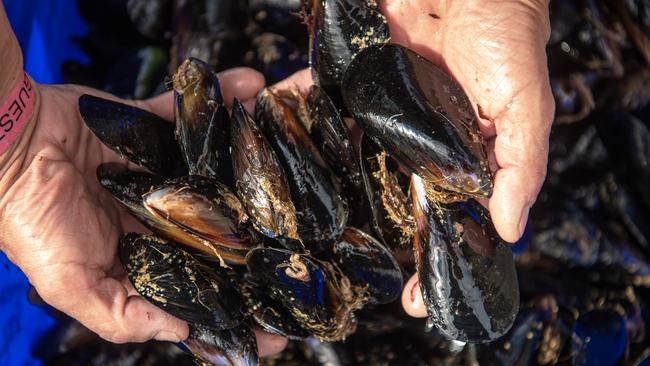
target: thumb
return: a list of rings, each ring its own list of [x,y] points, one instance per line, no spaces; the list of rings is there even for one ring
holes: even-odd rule
[[[128,289],[116,279],[108,277],[100,270],[88,272],[82,268],[69,270],[64,273],[57,271],[51,273],[61,273],[37,288],[45,301],[81,322],[85,326],[106,340],[114,343],[143,342],[153,339],[164,341],[178,342],[188,338],[189,331],[187,323],[172,316],[148,302],[137,294],[129,295]],[[70,278],[82,279],[70,282]],[[50,291],[54,287],[56,291]]]
[[[499,168],[496,172],[494,190],[489,202],[489,208],[495,228],[504,241],[515,242],[520,238],[526,226],[529,209],[535,201],[545,178],[548,156],[548,141],[554,113],[554,102],[547,79],[538,85],[531,86],[514,99],[508,110],[495,120],[496,134],[494,142],[494,154]]]
[[[419,276],[416,272],[404,286],[402,296],[402,305],[407,314],[413,317],[422,318],[427,316],[427,311],[423,296],[419,284]]]

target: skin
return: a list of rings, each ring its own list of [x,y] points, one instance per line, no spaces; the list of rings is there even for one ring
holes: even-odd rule
[[[494,176],[494,192],[487,205],[497,232],[506,242],[515,242],[522,236],[528,217],[528,213],[538,194],[546,174],[549,135],[555,108],[549,81],[545,46],[550,35],[548,0],[468,0],[464,1],[422,0],[384,0],[380,6],[389,23],[392,42],[411,48],[439,66],[458,81],[467,94],[475,109],[481,130],[487,142],[490,163]],[[402,299],[405,310],[413,316],[424,317],[426,313],[416,275],[407,282]],[[310,73],[302,71],[275,87],[282,89],[298,85],[304,93],[311,82]]]

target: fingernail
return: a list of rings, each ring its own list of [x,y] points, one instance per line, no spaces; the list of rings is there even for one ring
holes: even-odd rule
[[[157,332],[153,338],[154,339],[160,341],[167,341],[175,343],[179,342],[183,340],[179,335],[171,331],[162,330]]]

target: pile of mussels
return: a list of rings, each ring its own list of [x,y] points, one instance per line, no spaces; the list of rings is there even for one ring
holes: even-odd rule
[[[81,99],[90,125],[107,143],[152,174],[129,172],[117,164],[99,168],[101,182],[156,232],[157,239],[132,234],[123,239],[121,254],[143,296],[194,325],[186,347],[213,363],[255,362],[250,325],[291,338],[285,352],[259,362],[271,365],[647,365],[650,355],[646,332],[650,323],[650,230],[649,168],[650,124],[650,0],[551,0],[551,35],[547,50],[557,112],[550,142],[548,178],[532,211],[524,238],[513,248],[519,285],[518,291],[507,253],[472,198],[489,192],[488,180],[463,175],[473,169],[462,148],[480,157],[483,153],[474,129],[464,134],[465,100],[443,75],[409,51],[395,46],[377,46],[388,39],[385,23],[371,0],[323,0],[307,10],[310,38],[293,12],[300,11],[300,0],[113,0],[106,5],[80,0],[81,11],[92,25],[81,46],[92,57],[89,65],[67,63],[63,71],[68,81],[98,87],[121,96],[142,98],[163,91],[169,63],[177,94],[177,138],[170,125],[145,112],[88,97]],[[254,119],[236,104],[231,116],[223,107],[214,73],[200,61],[181,62],[190,57],[201,59],[217,70],[240,65],[255,67],[272,83],[304,67],[310,53],[316,87],[308,97],[292,91],[267,90],[261,93]],[[156,344],[119,346],[92,337],[78,325],[67,328],[60,355],[47,364],[176,364],[193,362],[170,345]],[[396,298],[401,281],[420,269],[431,320],[426,326],[405,314]],[[292,124],[269,122],[268,111],[283,111],[275,118]],[[510,329],[502,336],[510,311],[517,314]],[[488,343],[457,342],[449,338],[474,340],[496,338]],[[333,212],[344,213],[347,218],[336,222]],[[245,149],[236,136],[249,136]],[[265,180],[279,183],[263,189]],[[260,173],[245,175],[260,166]],[[314,191],[315,181],[325,186]],[[215,297],[215,289],[228,295]],[[294,129],[272,128],[299,125]]]
[[[99,166],[97,173],[100,183],[155,234],[128,233],[120,240],[119,255],[133,285],[144,298],[191,325],[190,338],[182,343],[202,363],[258,364],[252,326],[293,339],[343,340],[356,331],[356,312],[368,304],[386,304],[401,296],[403,272],[390,249],[412,242],[430,323],[451,340],[478,343],[495,340],[511,328],[519,307],[519,289],[512,253],[496,234],[486,210],[475,199],[490,197],[492,185],[484,143],[468,98],[451,78],[415,52],[389,43],[388,24],[373,1],[349,1],[353,10],[329,8],[326,1],[312,3],[309,18],[311,33],[311,62],[315,85],[306,97],[294,90],[262,90],[257,97],[254,117],[235,99],[230,113],[226,108],[214,69],[194,57],[182,62],[172,79],[175,96],[175,126],[148,112],[87,95],[80,97],[79,107],[86,124],[107,146],[149,171],[131,171],[116,163]],[[341,11],[355,12],[355,27],[342,29],[333,21]],[[347,111],[363,132],[363,137],[351,136],[339,110]],[[410,176],[408,191],[401,181]],[[328,95],[345,103],[337,106]],[[369,228],[375,237],[362,229]]]

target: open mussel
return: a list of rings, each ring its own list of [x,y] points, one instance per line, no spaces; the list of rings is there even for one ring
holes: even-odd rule
[[[176,134],[189,170],[190,174],[202,175],[218,179],[227,184],[231,184],[232,172],[229,145],[230,118],[224,103],[218,78],[214,70],[207,64],[197,59],[190,58],[185,60],[173,77],[173,84],[175,95],[175,110]]]
[[[265,288],[267,293],[274,299],[282,303],[299,323],[314,336],[325,341],[335,341],[344,339],[356,329],[356,319],[352,312],[365,304],[365,287],[354,286],[349,279],[336,270],[332,264],[318,261],[308,256],[294,253],[286,250],[269,248],[257,248],[250,251],[246,258],[249,271],[254,279]]]
[[[314,252],[320,252],[331,246],[344,230],[348,216],[348,207],[339,194],[340,187],[336,178],[311,140],[292,109],[269,89],[263,89],[257,97],[256,118],[269,142],[278,156],[286,175],[296,212],[298,223],[298,236],[307,247]]]
[[[129,233],[120,240],[119,256],[131,281],[138,293],[150,302],[182,320],[216,329],[228,329],[237,326],[243,319],[242,305],[243,301],[241,296],[229,283],[227,278],[219,274],[219,268],[210,268],[196,260],[193,256],[182,250],[178,246],[157,237],[134,233]]]
[[[250,216],[252,223],[257,230],[270,238],[283,237],[298,240],[296,210],[291,199],[289,187],[282,168],[275,153],[253,119],[244,108],[236,99],[233,106],[231,132],[232,144],[232,162],[237,193]]]
[[[446,204],[428,200],[423,179],[413,174],[411,185],[411,194],[413,202],[413,213],[417,228],[414,240],[414,248],[420,280],[420,286],[431,322],[446,336],[459,341],[479,343],[491,341],[503,335],[511,327],[519,308],[519,288],[511,249],[497,236],[486,209],[473,200]]]
[[[211,329],[197,325],[191,325],[189,338],[181,343],[182,348],[194,356],[198,364],[203,365],[253,366],[257,366],[259,362],[257,351],[257,347],[254,332],[246,325],[242,325],[231,329],[221,330],[217,330]]]
[[[121,203],[144,224],[157,234],[175,242],[183,244],[209,256],[231,264],[243,264],[252,240],[241,225],[248,218],[237,197],[219,182],[200,176],[188,176],[168,181],[149,173],[128,171],[122,164],[110,163],[99,166],[97,173],[100,183]]]
[[[356,56],[347,69],[342,88],[345,104],[357,123],[363,128],[365,135],[371,138],[390,155],[424,179],[430,197],[443,202],[457,201],[463,196],[483,198],[491,196],[492,186],[484,140],[478,127],[476,116],[466,95],[452,79],[433,64],[414,52],[398,45],[392,45],[372,46],[365,49]]]
[[[135,107],[89,95],[82,95],[79,99],[79,111],[88,128],[107,146],[122,156],[154,173],[168,177],[184,175],[188,170],[184,167],[180,151],[174,138],[173,125],[154,114]]]
[[[233,253],[242,252],[237,261],[241,264],[241,259],[251,246],[251,239],[243,225],[248,220],[248,216],[238,198],[224,185],[207,177],[197,176],[186,176],[166,183],[152,190],[143,196],[144,206],[161,220],[166,220],[205,243],[204,247],[214,245]],[[222,252],[218,250],[211,255],[221,256]]]

